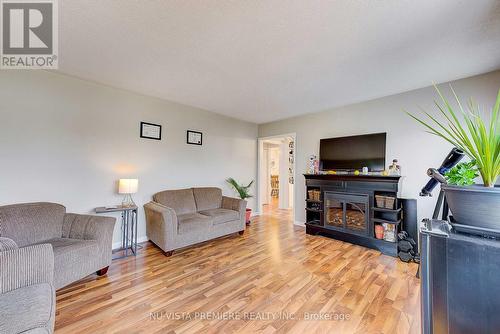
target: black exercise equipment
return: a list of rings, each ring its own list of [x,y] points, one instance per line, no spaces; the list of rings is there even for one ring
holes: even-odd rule
[[[419,196],[432,196],[432,192],[439,182],[441,181],[436,178],[439,178],[439,175],[443,175],[457,164],[464,156],[464,152],[457,148],[453,148],[443,161],[441,165],[438,169],[434,169],[430,168],[427,173],[431,178],[428,182],[422,189]]]
[[[427,183],[422,189],[419,195],[423,197],[427,196],[431,197],[433,189],[439,184],[446,184],[447,182],[444,176],[446,172],[453,168],[464,157],[465,153],[461,150],[455,147],[450,152],[446,157],[438,169],[430,168],[427,171],[427,175],[431,178]],[[440,190],[433,214],[432,219],[437,219],[442,206],[442,220],[448,220],[448,216],[449,210],[448,205],[445,198],[444,192],[441,188]],[[419,266],[416,276],[420,278],[420,268]],[[415,255],[419,257],[419,254]]]
[[[407,262],[413,261],[419,263],[419,258],[417,248],[417,244],[414,239],[410,237],[406,231],[402,231],[398,233],[398,256],[402,261]]]

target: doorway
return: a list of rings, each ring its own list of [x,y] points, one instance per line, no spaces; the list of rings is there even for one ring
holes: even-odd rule
[[[279,216],[293,222],[293,213],[295,188],[295,155],[296,145],[295,134],[286,134],[277,136],[259,138],[259,168],[258,187],[259,191],[258,208],[260,213],[270,215]]]

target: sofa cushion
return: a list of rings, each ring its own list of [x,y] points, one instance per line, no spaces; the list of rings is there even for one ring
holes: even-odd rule
[[[48,327],[38,327],[24,332],[21,334],[52,334],[53,332],[51,329],[50,331]]]
[[[193,191],[197,209],[197,211],[202,211],[212,209],[221,208],[222,200],[222,191],[220,188],[210,187],[203,188],[193,188]]]
[[[177,215],[192,213],[196,213],[196,206],[194,197],[192,189],[182,189],[178,190],[169,190],[157,193],[153,197],[154,201],[158,203],[171,208],[175,211]]]
[[[85,240],[66,238],[54,238],[45,241],[42,243],[48,243],[53,246],[54,256],[54,265],[55,271],[54,278],[56,290],[68,284],[78,280],[90,274],[95,271],[96,261],[98,261],[100,253],[99,251],[98,242],[94,240]]]
[[[54,294],[53,287],[47,283],[40,283],[10,291],[3,294],[0,299],[0,333],[19,333],[39,328],[41,333],[48,333],[47,328],[50,328],[52,324],[53,305]]]
[[[191,214],[177,215],[178,223],[178,234],[183,234],[196,233],[196,231],[200,231],[207,230],[214,220],[211,217],[197,213]]]
[[[199,213],[213,218],[214,220],[213,224],[216,225],[231,221],[238,220],[239,218],[239,212],[233,210],[218,208],[216,209],[212,209],[201,211]]]
[[[60,204],[50,203],[27,203],[25,204],[19,204],[4,206],[0,207],[0,236],[9,238],[15,241],[18,246],[22,247],[45,240],[53,238],[61,237],[62,233],[62,228],[64,216],[66,212],[66,208]]]

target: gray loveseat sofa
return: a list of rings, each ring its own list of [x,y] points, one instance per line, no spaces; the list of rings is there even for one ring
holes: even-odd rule
[[[4,206],[0,207],[0,237],[11,239],[20,249],[28,246],[44,244],[49,244],[53,247],[54,260],[54,283],[55,289],[59,289],[88,275],[94,273],[105,275],[111,262],[112,250],[112,241],[115,218],[66,213],[66,208],[60,204],[50,203],[27,203]]]
[[[146,225],[147,235],[150,240],[164,251],[165,255],[170,256],[174,250],[219,237],[238,232],[242,235],[245,229],[245,221],[246,201],[239,199],[223,196],[220,188],[206,187],[208,188],[195,188],[163,191],[153,195],[153,201],[144,205],[146,217]]]

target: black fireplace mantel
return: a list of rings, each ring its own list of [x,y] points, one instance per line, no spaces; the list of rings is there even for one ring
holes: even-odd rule
[[[397,243],[375,238],[374,226],[381,224],[394,224],[397,233],[402,227],[401,223],[402,211],[399,195],[401,187],[402,177],[398,176],[339,174],[304,174],[306,185],[306,234],[320,234],[344,241],[379,250],[385,254],[395,256],[397,255]],[[354,230],[353,225],[349,226],[346,211],[347,204],[343,204],[344,211],[343,215],[344,223],[341,227],[330,222],[333,212],[338,216],[338,209],[334,209],[325,202],[331,203],[331,198],[336,196],[341,198],[366,198],[365,202],[359,201],[366,212],[365,219],[360,229]],[[390,209],[376,207],[375,200],[375,195],[389,196],[395,198],[394,207]],[[310,191],[315,191],[319,194],[319,198],[310,199]],[[336,223],[340,218],[335,218]]]
[[[356,175],[351,173],[349,174],[303,174],[306,179],[331,180],[351,181],[364,182],[362,181],[371,182],[381,182],[394,183],[398,183],[402,176],[385,176],[376,174],[362,175],[363,174]]]

